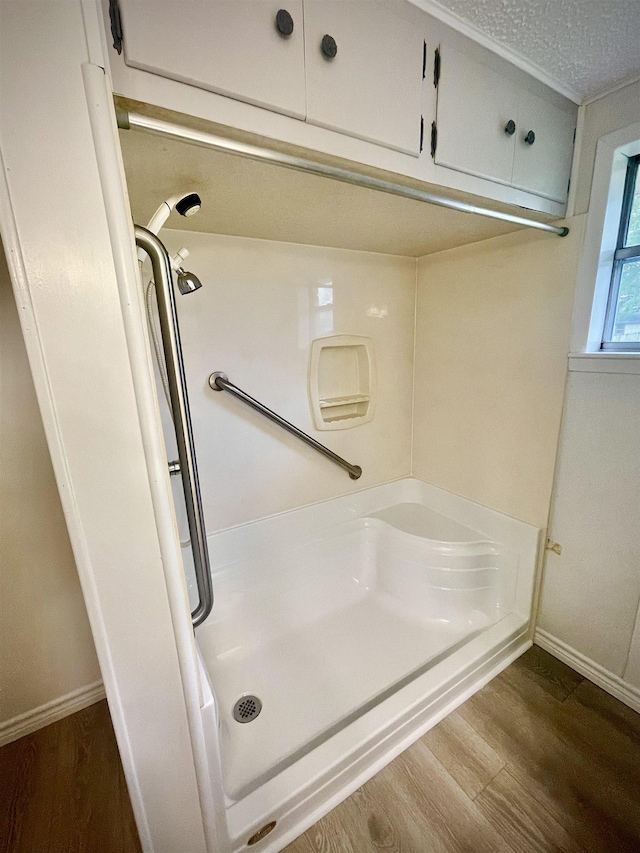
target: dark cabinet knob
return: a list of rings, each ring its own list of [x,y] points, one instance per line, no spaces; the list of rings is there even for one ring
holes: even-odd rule
[[[276,27],[278,31],[283,37],[287,37],[291,35],[294,29],[294,23],[291,15],[286,9],[281,9],[277,12],[276,19]]]
[[[516,129],[516,125],[514,121],[513,120],[509,120],[506,125],[504,129],[505,133],[510,136],[511,136],[515,133]]]
[[[335,40],[331,35],[325,34],[322,39],[321,44],[321,50],[324,56],[328,59],[332,59],[336,56],[337,52],[337,45]]]
[[[533,145],[535,141],[535,135],[534,131],[530,130],[524,138],[524,142],[525,142],[530,145]]]

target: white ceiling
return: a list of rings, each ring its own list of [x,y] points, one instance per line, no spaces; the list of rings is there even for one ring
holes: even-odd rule
[[[489,41],[524,60],[526,70],[538,69],[540,77],[580,103],[640,73],[640,0],[413,0],[418,5],[472,37],[478,34],[485,37],[478,39],[485,44]],[[456,26],[460,21],[468,26]]]

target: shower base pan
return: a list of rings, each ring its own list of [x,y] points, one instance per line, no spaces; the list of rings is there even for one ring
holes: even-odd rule
[[[207,701],[203,710],[212,767],[222,769],[229,851],[245,849],[248,839],[264,825],[276,820],[275,829],[255,848],[274,853],[366,780],[530,645],[528,626],[541,531],[415,479],[406,479],[217,533],[208,538],[215,594],[214,612],[196,634]]]

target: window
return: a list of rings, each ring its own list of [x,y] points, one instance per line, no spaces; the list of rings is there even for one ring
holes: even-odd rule
[[[640,350],[640,182],[638,175],[640,164],[640,154],[628,159],[618,235],[614,256],[602,345],[602,350]]]

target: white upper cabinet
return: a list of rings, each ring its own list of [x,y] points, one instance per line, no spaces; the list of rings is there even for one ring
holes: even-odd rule
[[[571,169],[576,122],[574,116],[563,111],[525,90],[519,89],[517,100],[515,147],[512,182],[513,186],[562,203],[566,200]]]
[[[124,34],[124,52],[127,65],[300,118],[305,117],[304,42],[302,0],[179,0],[119,0]]]
[[[365,0],[304,0],[307,104],[307,121],[416,156],[420,154],[424,32],[392,11],[392,3]]]
[[[573,112],[566,112],[530,92],[506,75],[497,73],[485,65],[446,45],[441,48],[441,69],[438,87],[436,164],[515,187],[562,204],[566,202],[573,151],[575,117]]]
[[[436,164],[509,185],[511,181],[513,166],[514,138],[505,131],[511,120],[515,124],[516,113],[514,92],[510,80],[473,61],[448,46],[441,47],[441,74],[438,86]]]
[[[577,107],[483,48],[468,42],[405,0],[101,0],[108,29],[110,11],[119,8],[122,21],[122,56],[112,54],[111,75],[116,91],[126,97],[197,115],[203,110],[210,120],[309,149],[359,161],[422,181],[559,216],[565,212]],[[440,61],[439,85],[434,89],[434,54],[438,40]],[[218,97],[203,98],[188,85],[228,97],[226,104]],[[233,98],[265,109],[253,110],[231,103]],[[290,116],[290,122],[273,116],[273,112]],[[346,135],[373,145],[346,140]],[[170,80],[186,84],[181,90]]]

